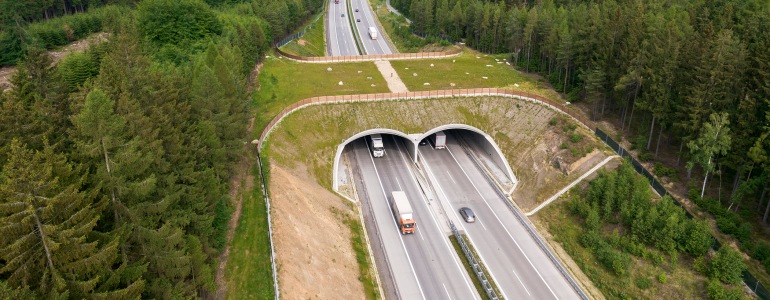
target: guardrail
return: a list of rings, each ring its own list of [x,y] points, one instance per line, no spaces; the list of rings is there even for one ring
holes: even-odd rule
[[[482,164],[473,153],[471,153],[465,146],[461,148],[471,159],[474,164],[491,184],[494,190],[507,206],[514,214],[518,220],[525,228],[538,245],[546,254],[551,261],[565,278],[582,299],[588,300],[588,297],[570,275],[560,262],[550,250],[536,231],[527,220],[510,201],[508,201],[505,194],[498,185],[493,183],[494,181],[487,172],[483,170]]]
[[[484,290],[489,298],[490,299],[497,300],[499,299],[490,282],[486,277],[484,272],[475,256],[466,243],[464,239],[450,219],[449,224],[454,236],[456,239],[465,256],[472,268],[476,276],[481,283]]]
[[[459,55],[463,50],[459,48],[442,52],[430,52],[408,53],[385,54],[369,55],[334,56],[312,57],[305,57],[287,53],[275,47],[276,52],[280,55],[299,62],[312,63],[324,63],[347,62],[375,61],[380,60],[397,60],[416,59],[439,58],[444,58]]]

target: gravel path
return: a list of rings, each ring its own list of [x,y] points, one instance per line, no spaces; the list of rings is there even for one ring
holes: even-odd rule
[[[389,61],[375,61],[376,66],[386,80],[388,87],[392,93],[396,93],[407,92],[409,91],[403,82],[398,75],[398,74],[392,66]]]

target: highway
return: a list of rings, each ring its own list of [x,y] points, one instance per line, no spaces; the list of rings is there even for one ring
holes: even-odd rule
[[[357,172],[361,178],[357,178],[356,185],[360,198],[373,220],[377,228],[367,227],[370,235],[374,249],[383,249],[384,251],[374,250],[375,254],[387,256],[377,260],[387,262],[387,266],[378,265],[381,277],[390,279],[394,284],[399,299],[481,299],[473,286],[469,276],[465,271],[445,232],[441,228],[436,213],[423,196],[410,167],[411,162],[407,155],[403,145],[398,145],[391,136],[385,139],[386,156],[373,159],[363,139],[350,144],[350,157],[358,168]],[[397,227],[395,217],[390,208],[391,191],[401,190],[406,193],[413,208],[417,225],[415,234],[401,235]]]
[[[326,35],[327,33],[327,54],[331,56],[340,56],[359,55],[353,35],[349,20],[349,16],[347,8],[347,0],[339,0],[339,4],[335,4],[333,0],[326,0],[330,1],[327,16],[328,25]]]
[[[457,222],[458,227],[465,231],[489,271],[493,281],[495,281],[506,299],[579,299],[579,295],[574,291],[567,281],[507,206],[504,201],[494,190],[492,186],[451,134],[447,134],[447,149],[436,150],[428,146],[419,146],[419,152],[422,156],[431,180],[441,201],[447,201],[451,206],[455,215],[460,219],[458,211],[460,207],[471,207],[477,218],[476,223]]]
[[[390,54],[395,53],[383,36],[384,30],[378,26],[378,24],[375,19],[376,17],[368,0],[350,0],[353,11],[353,20],[357,27],[359,35],[365,49],[366,54],[370,55],[377,54]],[[368,31],[370,26],[377,28],[378,38],[374,40],[370,38]],[[355,9],[359,9],[359,12],[355,12]],[[356,21],[360,19],[360,23]]]

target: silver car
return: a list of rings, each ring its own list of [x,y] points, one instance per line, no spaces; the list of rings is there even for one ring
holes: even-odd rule
[[[469,208],[468,207],[464,207],[459,210],[459,211],[462,217],[466,222],[471,223],[475,222],[475,215],[473,211]]]

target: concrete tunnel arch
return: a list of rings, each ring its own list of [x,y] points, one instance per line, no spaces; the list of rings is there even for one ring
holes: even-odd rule
[[[351,142],[363,137],[374,134],[387,134],[399,136],[408,140],[412,141],[413,146],[415,144],[413,139],[415,135],[410,135],[397,130],[386,128],[375,128],[373,129],[369,129],[358,133],[348,138],[338,145],[333,164],[333,182],[333,190],[338,192],[339,187],[338,176],[340,159],[345,146]],[[409,148],[410,154],[415,152],[415,146]]]
[[[483,131],[475,127],[464,124],[446,124],[431,129],[424,133],[414,134],[407,134],[397,130],[386,128],[378,128],[366,130],[358,133],[345,140],[338,146],[333,163],[333,190],[338,192],[339,186],[338,176],[340,159],[345,146],[351,142],[360,138],[373,134],[389,134],[401,137],[412,142],[407,144],[407,150],[412,158],[413,162],[417,162],[418,158],[416,150],[420,141],[439,131],[458,129],[470,131],[477,134],[475,140],[471,141],[477,145],[482,146],[483,154],[487,156],[499,166],[501,167],[513,184],[513,187],[508,191],[503,192],[510,195],[518,184],[518,182],[508,162],[499,147],[490,136]]]

